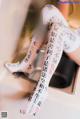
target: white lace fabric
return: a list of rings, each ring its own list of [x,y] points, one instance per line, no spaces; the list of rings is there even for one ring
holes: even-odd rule
[[[74,52],[72,51],[76,50],[76,48],[80,47],[80,40],[78,36],[77,38],[77,36],[69,27],[67,22],[58,9],[52,5],[46,5],[43,9],[41,14],[41,18],[43,22],[44,27],[45,26],[51,24],[51,27],[49,31],[48,32],[48,41],[47,48],[45,53],[45,57],[42,70],[41,74],[40,79],[36,88],[33,93],[29,102],[29,106],[27,110],[30,113],[34,115],[35,115],[38,110],[39,110],[41,105],[44,101],[46,97],[48,87],[50,80],[56,69],[60,61],[63,51],[63,50],[67,53]]]

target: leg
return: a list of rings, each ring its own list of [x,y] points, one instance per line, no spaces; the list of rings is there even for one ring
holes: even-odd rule
[[[37,31],[32,39],[32,42],[27,54],[27,55],[23,60],[21,63],[13,64],[7,64],[5,65],[9,71],[13,73],[16,72],[28,72],[30,67],[31,67],[32,64],[37,55],[37,53],[36,53],[39,49],[41,45],[43,42],[43,38],[45,30],[45,28],[48,24],[52,23],[51,24],[55,22],[58,23],[64,24],[64,25],[68,26],[67,22],[66,21],[58,9],[52,5],[47,5],[42,9],[41,16],[40,20],[42,19],[42,23],[41,20],[40,22],[41,24],[37,27],[41,27],[42,28],[38,28],[38,33]]]
[[[68,53],[68,55],[75,63],[76,61],[76,65],[77,63],[80,67],[80,47],[78,48],[73,52],[72,53]]]
[[[80,66],[80,36],[78,32],[80,31],[77,32],[73,31],[70,29],[66,27],[65,27],[63,31],[64,35],[64,40],[65,38],[64,43],[64,50],[67,55],[76,63]]]
[[[22,61],[21,63],[17,62],[19,63],[11,63],[7,64],[9,63],[5,64],[5,65],[8,70],[12,73],[17,72],[25,72],[30,73],[28,72],[32,70],[29,69],[32,69],[32,64],[34,61],[38,53],[41,46],[44,41],[45,31],[46,31],[45,27],[41,29],[40,30],[41,25],[39,25],[35,32],[33,37],[32,40],[31,44],[28,50],[28,52],[26,56]]]
[[[74,50],[80,47],[80,40],[78,36],[77,38],[77,36],[70,28],[60,24],[56,23],[55,23],[53,24],[48,37],[48,44],[47,49],[45,55],[45,57],[42,70],[40,79],[38,84],[32,96],[31,97],[28,109],[28,112],[34,115],[36,114],[36,113],[40,108],[40,107],[44,100],[46,95],[49,83],[51,78],[55,71],[57,67],[59,62],[62,55],[63,49],[68,55],[71,52],[76,51]]]
[[[64,41],[63,37],[62,28],[60,25],[56,24],[54,24],[49,32],[48,37],[48,43],[47,48],[45,53],[45,57],[42,70],[40,79],[38,84],[32,96],[31,97],[28,109],[27,110],[30,114],[35,115],[38,110],[39,110],[40,106],[43,102],[46,96],[47,91],[50,80],[57,67],[62,55],[63,51],[63,43],[64,45],[63,41],[64,43],[63,39]]]

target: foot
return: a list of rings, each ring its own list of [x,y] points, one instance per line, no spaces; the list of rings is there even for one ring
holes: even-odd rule
[[[20,72],[20,63],[19,62],[17,63],[6,63],[5,66],[11,73],[18,72]]]
[[[5,66],[11,73],[21,72],[28,73],[32,73],[34,69],[35,68],[31,65],[27,68],[26,66],[21,63],[17,62],[19,63],[6,63]]]

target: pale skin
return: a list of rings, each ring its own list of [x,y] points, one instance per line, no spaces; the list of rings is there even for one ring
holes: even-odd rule
[[[80,48],[77,49],[73,52],[68,54],[69,58],[70,58],[80,66]]]
[[[69,12],[69,4],[65,4],[61,3],[57,5],[59,6],[58,7],[65,18],[66,20],[68,18]]]

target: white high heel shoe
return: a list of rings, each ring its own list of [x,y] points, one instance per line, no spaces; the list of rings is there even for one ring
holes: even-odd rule
[[[19,72],[20,73],[21,72],[25,74],[28,74],[33,72],[34,68],[31,64],[29,68],[26,67],[25,62],[20,62],[22,63],[18,62],[16,63],[6,63],[4,66],[10,71],[8,72],[15,73]]]
[[[4,66],[12,73],[13,73],[19,70],[20,68],[20,63],[18,62],[16,63],[6,63]]]

